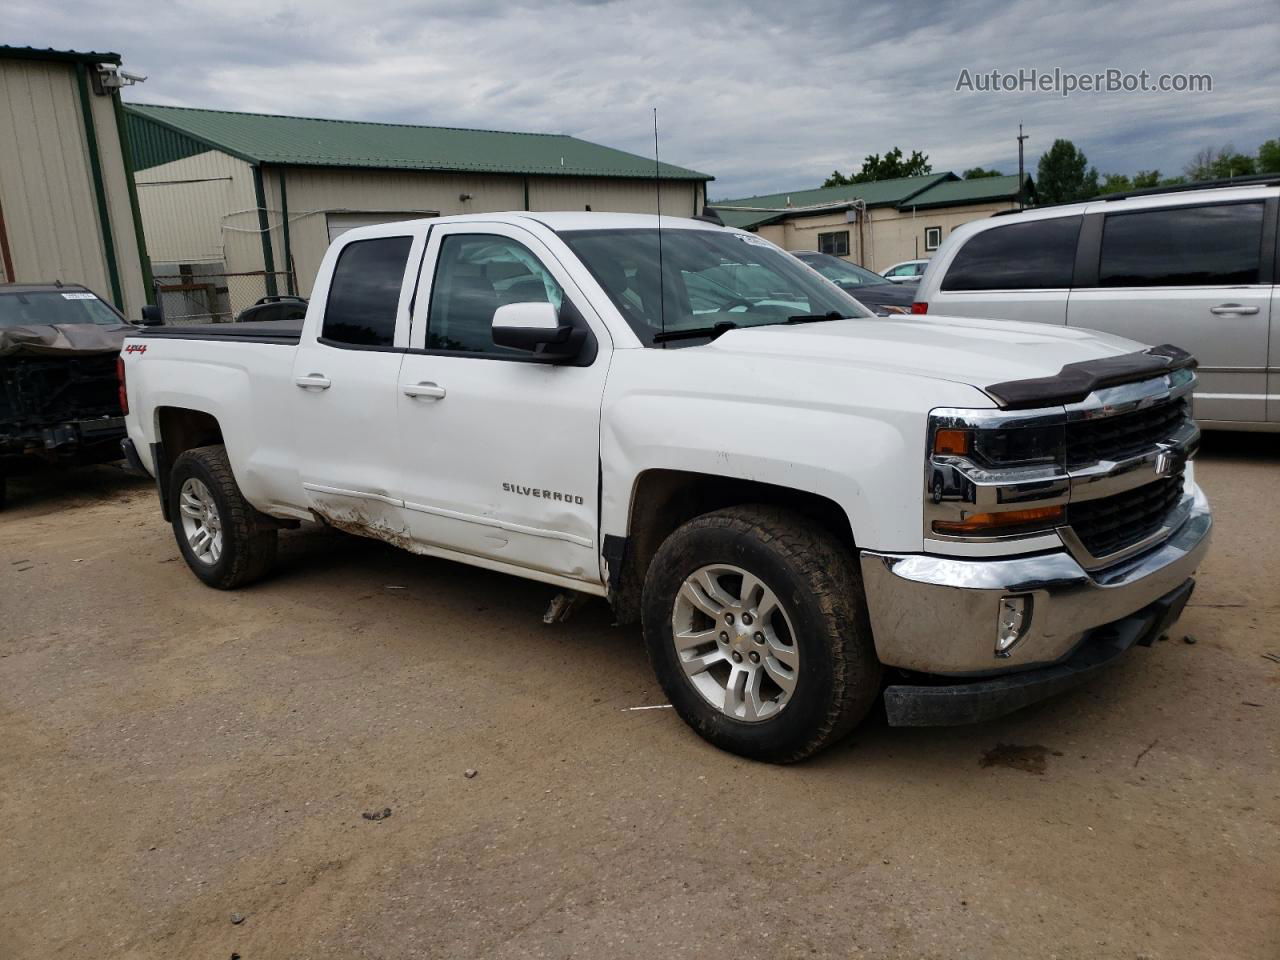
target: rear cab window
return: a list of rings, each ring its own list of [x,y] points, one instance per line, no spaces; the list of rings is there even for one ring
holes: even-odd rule
[[[352,241],[341,252],[333,272],[325,305],[321,340],[333,346],[388,347],[393,345],[400,297],[413,236],[395,236]]]
[[[956,253],[941,283],[941,291],[957,291],[1048,289],[1066,289],[1071,286],[1078,238],[1083,217],[1077,215],[1002,225],[976,233]]]

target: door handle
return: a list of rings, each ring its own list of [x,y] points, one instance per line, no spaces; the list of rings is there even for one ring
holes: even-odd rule
[[[402,385],[402,390],[405,395],[412,398],[429,399],[443,399],[446,395],[446,389],[433,382],[419,382],[419,383]]]
[[[1236,303],[1225,303],[1216,306],[1210,307],[1208,311],[1212,314],[1221,316],[1226,315],[1256,315],[1261,311],[1257,305],[1244,305]]]
[[[325,390],[331,387],[331,380],[322,374],[313,373],[308,375],[295,378],[295,383],[299,388]]]

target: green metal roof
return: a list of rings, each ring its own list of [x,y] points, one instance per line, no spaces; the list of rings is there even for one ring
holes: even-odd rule
[[[1016,175],[944,181],[917,194],[899,205],[903,208],[914,208],[919,209],[991,202],[1016,200],[1018,195],[1018,176]],[[1024,175],[1028,190],[1033,190],[1030,175]]]
[[[252,163],[485,173],[634,178],[654,178],[653,160],[566,135],[529,133],[308,118],[128,103],[130,137],[135,143],[135,168],[143,169],[199,152],[193,146],[218,149]],[[664,163],[660,168],[661,179],[699,181],[715,179],[708,174]]]
[[[77,63],[111,63],[119,65],[121,61],[120,54],[112,52],[84,52],[68,50],[40,49],[28,46],[18,46],[0,45],[0,59],[15,59]]]
[[[710,203],[726,225],[747,228],[792,216],[784,208],[832,204],[861,199],[868,207],[896,205],[946,180],[956,178],[952,172],[926,175],[787,192],[728,200],[714,201]],[[721,209],[721,205],[770,208],[774,212],[733,211]]]

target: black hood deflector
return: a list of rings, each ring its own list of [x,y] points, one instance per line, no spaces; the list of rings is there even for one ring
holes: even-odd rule
[[[1055,376],[995,383],[984,388],[985,392],[998,402],[1001,409],[1022,409],[1073,403],[1084,400],[1091,392],[1100,388],[1138,381],[1183,368],[1195,367],[1197,362],[1191,354],[1174,345],[1164,344],[1133,353],[1066,364]]]

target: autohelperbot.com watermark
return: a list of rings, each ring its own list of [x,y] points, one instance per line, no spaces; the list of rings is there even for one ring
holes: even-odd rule
[[[955,85],[955,92],[994,93],[1053,93],[1065,98],[1078,93],[1208,93],[1213,91],[1213,76],[1206,73],[1154,73],[1145,69],[1134,72],[1113,68],[1091,73],[1081,73],[1054,68],[1050,70],[1026,67],[1011,71],[993,70],[973,71],[962,67]]]

